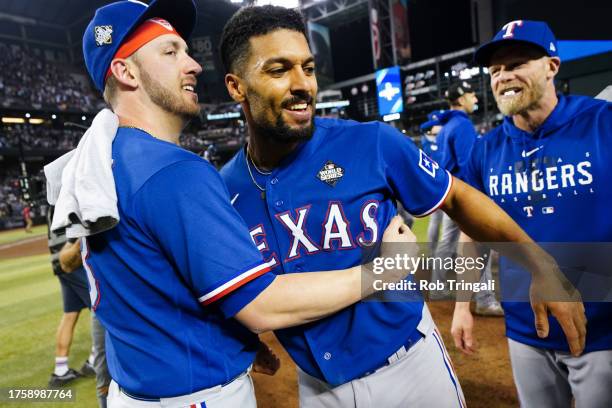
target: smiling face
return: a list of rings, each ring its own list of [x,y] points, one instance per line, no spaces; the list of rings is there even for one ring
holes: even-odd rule
[[[196,76],[200,74],[202,70],[201,66],[188,55],[188,48],[185,42],[181,37],[174,35],[163,35],[151,41],[142,47],[134,54],[132,59],[139,69],[139,84],[150,99],[154,103],[167,112],[186,118],[190,118],[198,115],[200,111],[197,95],[195,89],[197,83]]]
[[[489,72],[491,79],[491,88],[499,109],[504,115],[509,116],[520,114],[538,107],[542,98],[548,93],[554,93],[554,86],[552,81],[559,67],[559,59],[543,55],[543,52],[530,46],[517,44],[501,48],[494,53],[490,60]]]
[[[238,81],[243,89],[237,93],[230,91],[235,99],[243,104],[250,125],[260,137],[268,138],[280,143],[291,143],[311,139],[314,129],[315,104],[317,89],[314,59],[306,39],[302,33],[285,29],[278,29],[267,34],[249,38],[249,55],[241,68]]]

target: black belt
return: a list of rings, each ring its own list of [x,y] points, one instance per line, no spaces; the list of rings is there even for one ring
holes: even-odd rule
[[[119,386],[119,388],[120,392],[133,399],[148,402],[160,402],[160,398],[153,398],[140,395],[128,392],[123,388]]]

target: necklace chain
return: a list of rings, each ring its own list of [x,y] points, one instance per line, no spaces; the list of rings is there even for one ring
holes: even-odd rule
[[[247,148],[247,155],[248,155],[252,165],[257,172],[262,175],[267,176],[272,174],[272,171],[267,172],[259,169],[254,162],[254,161],[251,155],[250,156],[248,146]]]
[[[260,186],[255,179],[251,170],[251,163],[255,169],[261,174],[264,175],[268,175],[272,173],[262,173],[255,165],[251,158],[247,146],[246,152],[245,159],[248,171],[252,181],[257,188],[263,193],[266,189],[265,188]]]

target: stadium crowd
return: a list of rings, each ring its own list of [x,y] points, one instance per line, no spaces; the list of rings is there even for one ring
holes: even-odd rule
[[[0,79],[0,96],[5,107],[23,106],[37,109],[46,108],[65,110],[94,111],[102,107],[104,103],[100,97],[94,94],[87,82],[79,81],[76,76],[67,72],[57,64],[49,61],[17,44],[8,45],[0,42],[0,71],[2,75]]]
[[[77,129],[62,129],[44,126],[25,124],[14,124],[16,125],[5,126],[0,129],[0,148],[18,148],[20,138],[24,150],[36,149],[40,148],[44,149],[69,150],[75,147],[84,131]]]
[[[22,199],[19,178],[19,171],[17,167],[5,169],[5,167],[0,175],[0,230],[8,228],[13,228],[23,226],[23,218],[22,213],[24,208],[27,204]],[[34,218],[39,218],[45,215],[48,207],[42,198],[44,194],[45,179],[42,170],[34,173],[30,178],[30,185],[36,185],[35,190],[40,190],[37,199],[31,206],[32,210],[31,215]]]

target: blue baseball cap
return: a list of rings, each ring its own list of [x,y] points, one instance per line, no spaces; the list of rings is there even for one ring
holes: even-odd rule
[[[444,112],[444,110],[437,110],[430,112],[427,116],[428,120],[420,125],[420,130],[424,132],[425,132],[437,125],[443,125],[440,121],[440,117]]]
[[[193,0],[154,0],[148,5],[142,2],[134,0],[127,0],[112,3],[98,9],[86,29],[83,36],[83,55],[88,72],[98,90],[103,91],[105,83],[106,73],[114,56],[125,39],[143,22],[152,18],[160,18],[165,20],[186,40],[190,37],[196,22],[197,9]]]
[[[519,20],[515,20],[504,25],[491,41],[479,47],[475,53],[474,58],[477,63],[482,66],[488,66],[492,54],[501,46],[516,43],[521,43],[535,46],[551,57],[559,57],[557,41],[555,37],[547,23],[539,21]]]

